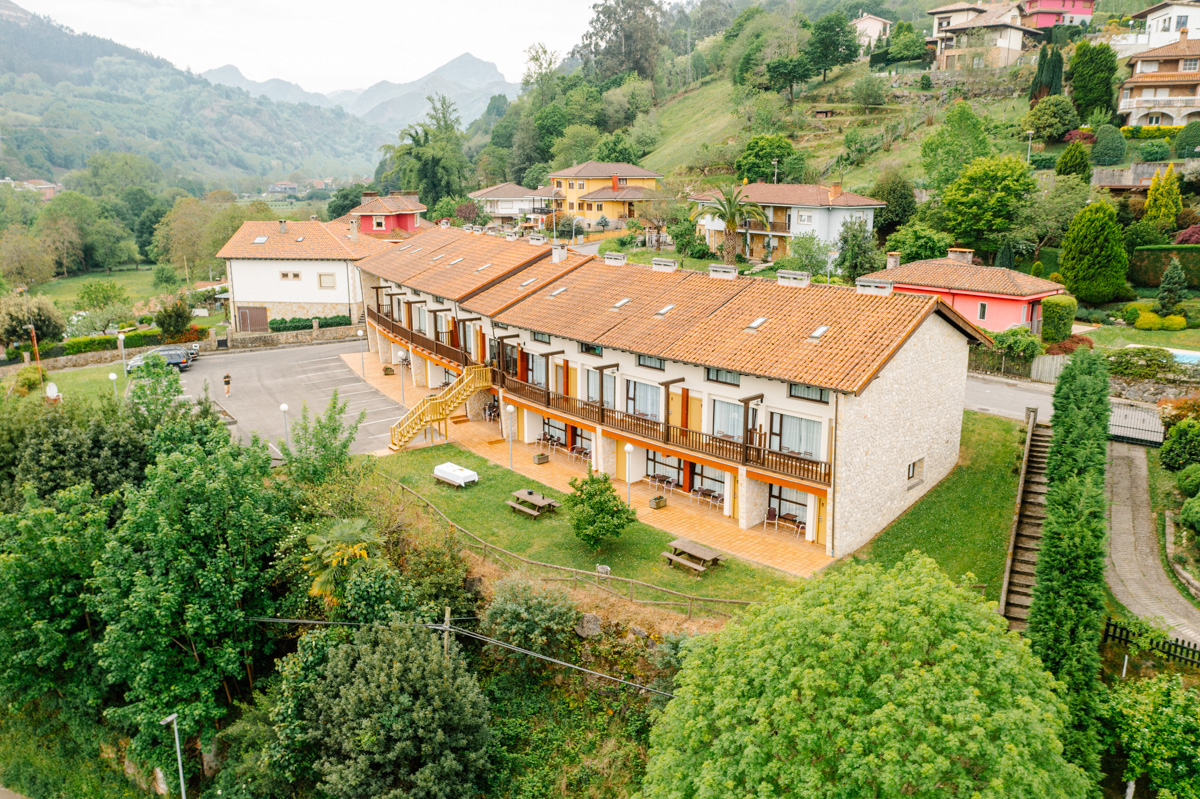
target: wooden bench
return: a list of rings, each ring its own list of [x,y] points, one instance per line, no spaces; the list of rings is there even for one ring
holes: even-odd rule
[[[663,552],[662,554],[667,560],[670,565],[681,564],[695,571],[698,575],[706,571],[705,567],[694,562],[684,557],[678,556],[668,552]]]
[[[533,518],[537,518],[540,514],[539,511],[530,508],[513,501],[506,501],[506,504],[515,511],[519,511]]]
[[[450,486],[456,489],[460,489],[463,488],[463,485],[448,479],[437,474],[433,474],[435,480]]]

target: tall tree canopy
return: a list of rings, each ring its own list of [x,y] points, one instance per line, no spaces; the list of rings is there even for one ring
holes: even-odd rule
[[[971,163],[953,183],[942,192],[946,227],[964,245],[989,252],[996,252],[1003,235],[1013,228],[1028,205],[1030,194],[1036,185],[1028,167],[1024,162],[1010,156],[980,158]]]
[[[1082,118],[1086,118],[1096,110],[1112,113],[1114,90],[1113,80],[1118,68],[1116,52],[1106,43],[1091,44],[1087,39],[1079,39],[1070,63],[1069,77],[1072,96]]]
[[[1091,303],[1107,302],[1124,287],[1128,265],[1128,260],[1121,229],[1116,220],[1116,212],[1107,202],[1096,202],[1087,205],[1075,215],[1063,240],[1059,268],[1067,289],[1081,301]]]
[[[828,70],[837,66],[850,63],[858,56],[859,46],[855,29],[849,22],[845,14],[839,11],[822,16],[813,26],[812,35],[807,48],[808,59],[814,69],[822,72],[822,80],[826,80]]]
[[[955,180],[967,164],[978,158],[992,154],[992,145],[981,120],[966,101],[959,101],[950,109],[942,125],[922,141],[921,155],[926,174],[935,190],[942,188]]]
[[[573,52],[592,68],[601,80],[633,71],[646,80],[654,79],[660,45],[664,43],[665,38],[661,27],[664,15],[662,7],[654,0],[601,0],[592,5],[593,16],[580,43]]]
[[[431,208],[442,197],[462,195],[467,190],[472,168],[463,151],[464,140],[456,107],[445,95],[438,94],[427,97],[431,107],[424,121],[407,127],[401,134],[401,144],[381,147],[387,167],[384,177],[417,190],[423,203]]]

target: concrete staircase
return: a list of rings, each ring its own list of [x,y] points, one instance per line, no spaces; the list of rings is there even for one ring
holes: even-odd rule
[[[466,367],[462,374],[438,395],[424,398],[391,427],[389,449],[400,450],[415,438],[427,426],[444,421],[473,394],[490,386],[490,367],[479,365]]]
[[[1016,513],[1015,526],[1005,584],[1002,590],[1001,612],[1008,619],[1010,629],[1019,631],[1024,630],[1027,624],[1035,580],[1036,566],[1046,513],[1047,480],[1045,474],[1046,461],[1052,433],[1047,425],[1035,425],[1028,439],[1028,449]]]

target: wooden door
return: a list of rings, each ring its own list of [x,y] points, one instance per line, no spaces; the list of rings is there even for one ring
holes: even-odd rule
[[[668,399],[668,424],[678,427],[681,426],[682,402],[682,393],[678,392],[669,392]]]
[[[624,444],[618,440],[616,448],[617,452],[616,463],[616,479],[622,481],[626,481],[626,463],[627,457],[624,451]]]
[[[264,333],[269,331],[266,307],[238,307],[238,327],[240,332],[253,332]]]
[[[824,545],[826,541],[826,531],[827,501],[825,497],[817,497],[815,527],[815,542],[819,544]]]
[[[687,428],[696,431],[701,431],[703,408],[703,399],[699,396],[689,396],[689,400]]]

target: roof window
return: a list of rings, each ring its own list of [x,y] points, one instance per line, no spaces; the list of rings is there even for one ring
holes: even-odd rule
[[[400,247],[399,247],[397,251],[404,251],[412,247],[412,244],[407,244]]]
[[[412,250],[412,254],[415,254],[423,249],[423,247],[418,247]]]
[[[475,272],[479,272],[483,271],[492,266],[493,265],[489,262],[490,263],[486,263],[478,268]]]
[[[550,297],[556,297],[560,295],[567,290],[567,287],[560,287],[550,293]]]
[[[265,244],[268,240],[268,236],[259,236],[254,239],[253,244],[259,245],[260,244]]]
[[[616,302],[612,307],[613,311],[621,308],[628,304],[632,299],[627,297]]]
[[[466,259],[464,257],[460,257],[451,261],[448,265],[454,265]]]
[[[536,278],[531,278],[519,284],[522,288],[530,285],[535,282],[536,282]]]
[[[439,260],[444,257],[445,253],[434,256],[431,260],[435,262]]]
[[[655,316],[663,317],[671,311],[676,308],[676,304],[668,304],[656,312]]]
[[[812,331],[809,337],[809,341],[817,341],[830,329],[830,325],[821,325]]]
[[[751,322],[745,330],[752,331],[759,329],[767,320],[767,317],[758,317]]]
[[[297,243],[305,241],[304,240],[304,236],[300,236],[296,238],[296,241]]]

